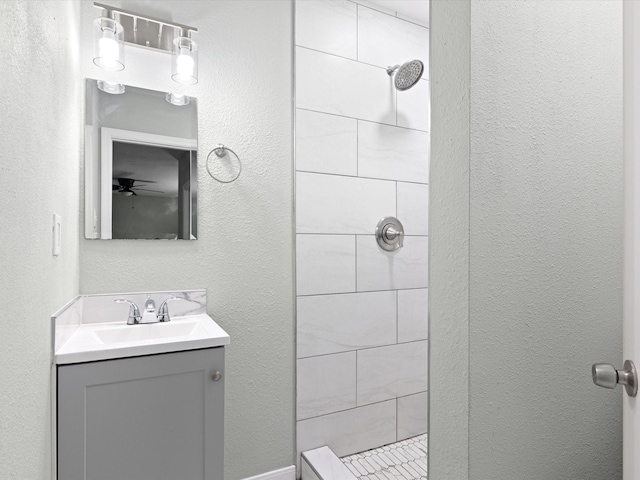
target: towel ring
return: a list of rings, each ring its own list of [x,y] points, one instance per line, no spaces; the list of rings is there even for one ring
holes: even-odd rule
[[[221,183],[230,183],[234,181],[239,177],[242,170],[242,164],[238,155],[231,149],[222,144],[218,144],[217,147],[210,151],[207,157],[206,168],[210,176],[217,181]],[[232,168],[233,157],[235,157],[237,164],[236,168]],[[211,165],[213,159],[215,175],[212,171]],[[227,158],[227,162],[222,161]],[[234,155],[232,157],[229,152]],[[227,176],[230,178],[225,178]]]

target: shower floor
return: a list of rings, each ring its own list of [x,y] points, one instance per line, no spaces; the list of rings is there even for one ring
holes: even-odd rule
[[[356,478],[364,480],[412,480],[427,479],[427,433],[398,442],[375,449],[341,458],[344,464]]]

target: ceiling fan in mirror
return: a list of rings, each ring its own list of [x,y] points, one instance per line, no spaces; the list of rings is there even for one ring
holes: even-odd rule
[[[127,196],[137,195],[136,191],[144,192],[161,193],[165,193],[165,192],[157,190],[142,188],[141,187],[147,186],[148,183],[158,183],[154,181],[133,179],[129,178],[123,178],[121,177],[113,180],[118,182],[118,184],[113,184],[112,189],[113,193],[122,195]],[[135,185],[135,182],[146,182],[141,184]]]

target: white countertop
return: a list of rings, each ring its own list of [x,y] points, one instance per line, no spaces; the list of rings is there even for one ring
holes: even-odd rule
[[[202,314],[173,317],[170,322],[148,324],[128,325],[124,322],[116,322],[80,324],[64,343],[54,353],[54,362],[59,365],[155,354],[222,346],[230,344],[230,337],[208,314]]]

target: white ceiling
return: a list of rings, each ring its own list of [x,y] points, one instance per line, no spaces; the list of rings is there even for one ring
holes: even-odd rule
[[[410,20],[414,20],[418,23],[425,25],[429,25],[429,0],[369,0],[366,2],[362,2],[378,6],[385,10],[396,12],[398,16]]]

